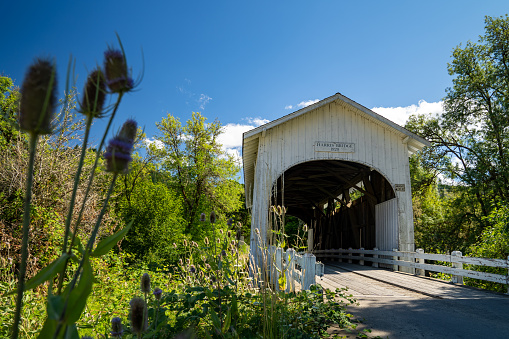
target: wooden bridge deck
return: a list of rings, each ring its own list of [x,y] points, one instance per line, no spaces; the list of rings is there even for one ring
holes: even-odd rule
[[[325,274],[321,281],[318,277],[316,282],[331,290],[344,287],[348,288],[347,294],[351,294],[361,305],[349,307],[349,312],[359,319],[366,319],[359,329],[368,328],[373,330],[372,336],[395,338],[509,338],[509,296],[453,284],[445,281],[382,269],[339,262],[325,262]],[[345,332],[330,332],[339,333],[350,338],[356,337]]]

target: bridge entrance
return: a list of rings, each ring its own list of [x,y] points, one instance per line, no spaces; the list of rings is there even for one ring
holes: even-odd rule
[[[359,163],[341,160],[321,160],[302,163],[294,166],[285,171],[278,179],[272,195],[272,205],[286,206],[287,214],[297,217],[307,224],[313,231],[313,237],[314,249],[347,248],[358,248],[391,247],[386,243],[389,233],[397,229],[397,215],[391,215],[393,228],[379,222],[377,232],[377,209],[379,214],[383,205],[377,206],[396,197],[392,186],[383,175],[374,169]]]

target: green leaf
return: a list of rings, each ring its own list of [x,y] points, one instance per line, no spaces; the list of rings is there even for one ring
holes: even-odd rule
[[[221,325],[220,320],[218,316],[215,311],[211,308],[209,310],[209,314],[210,312],[212,322],[215,328],[219,330],[221,329]]]
[[[91,264],[89,259],[87,258],[84,263],[83,269],[80,280],[76,287],[71,291],[69,298],[66,318],[68,323],[71,324],[75,323],[80,317],[86,305],[87,299],[92,290],[93,276]]]
[[[25,284],[25,291],[32,289],[38,286],[44,282],[49,280],[56,276],[58,273],[62,272],[64,268],[69,257],[68,253],[64,253],[58,258],[54,261],[42,269],[32,278]],[[10,291],[9,295],[18,292],[15,290],[11,292]]]
[[[129,230],[133,223],[133,219],[128,225],[121,230],[114,234],[105,238],[100,241],[91,255],[91,256],[96,257],[98,257],[108,253],[113,247],[116,244],[122,239]]]
[[[231,322],[231,316],[232,308],[230,307],[227,314],[224,324],[223,323],[222,333],[226,333],[228,330],[230,326]]]

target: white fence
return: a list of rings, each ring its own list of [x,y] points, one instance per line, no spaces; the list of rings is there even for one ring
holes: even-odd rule
[[[296,282],[300,284],[302,290],[308,290],[311,285],[315,283],[315,278],[317,275],[321,277],[324,273],[324,264],[316,261],[316,256],[310,253],[299,254],[292,249],[285,251],[281,248],[273,246],[269,246],[269,251],[268,256],[270,263],[270,280],[273,285],[279,289],[279,283],[281,275],[284,273],[286,285],[285,292],[291,292],[295,291],[295,284]]]
[[[397,251],[396,249],[392,251],[386,251],[375,249],[371,250],[355,249],[344,249],[317,250],[313,251],[316,257],[329,260],[346,260],[351,264],[355,259],[361,266],[367,261],[372,262],[372,266],[377,267],[379,263],[392,265],[394,271],[398,271],[400,266],[414,268],[417,275],[425,275],[425,271],[439,272],[452,275],[452,282],[462,284],[463,282],[463,277],[467,277],[482,280],[508,285],[508,294],[509,292],[509,257],[507,259],[497,259],[479,258],[463,256],[460,251],[453,251],[450,255],[442,254],[434,254],[424,253],[424,249],[418,249],[414,252]],[[494,267],[508,269],[508,273],[504,275],[463,269],[463,264]],[[426,261],[438,261],[452,263],[452,267],[426,263]]]

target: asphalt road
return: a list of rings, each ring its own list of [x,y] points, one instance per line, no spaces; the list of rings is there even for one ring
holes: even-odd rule
[[[436,338],[509,338],[509,296],[452,284],[439,280],[367,267],[343,263],[328,263],[323,280],[317,282],[328,288],[349,287],[348,291],[359,302],[360,306],[349,306],[348,310],[354,317],[364,321],[359,325],[357,332],[367,328],[372,330],[370,337],[378,336],[391,339]],[[357,336],[331,327],[330,333],[337,333],[353,339]]]

